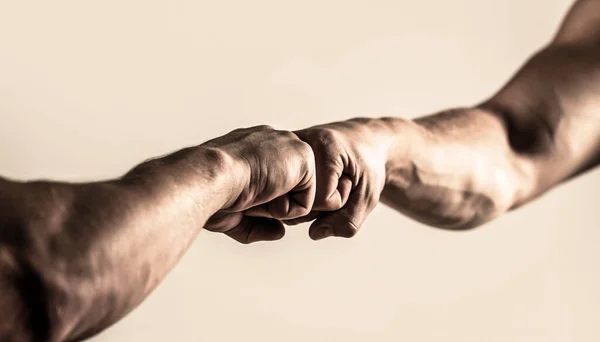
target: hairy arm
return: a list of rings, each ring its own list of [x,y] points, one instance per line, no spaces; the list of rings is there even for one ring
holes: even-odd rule
[[[119,180],[86,184],[71,184],[47,182],[18,183],[5,180],[0,180],[0,267],[5,268],[0,279],[13,295],[0,292],[0,300],[8,302],[8,312],[14,311],[11,324],[2,317],[2,331],[8,341],[60,341],[89,336],[111,324],[135,307],[153,290],[182,255],[205,222],[231,198],[233,190],[221,176],[227,169],[226,155],[210,149],[189,149],[162,159],[150,161],[136,168]]]
[[[457,109],[413,120],[383,119],[383,135],[391,137],[387,165],[387,180],[382,195],[383,202],[426,224],[443,228],[462,229],[476,227],[507,211],[525,204],[560,183],[592,168],[600,162],[600,0],[583,0],[575,3],[552,42],[533,56],[499,92],[475,108]]]
[[[170,155],[141,164],[119,179],[109,181],[83,184],[48,182],[15,182],[0,178],[0,308],[0,340],[20,342],[39,341],[75,341],[91,336],[117,321],[142,302],[174,266],[203,226],[223,232],[241,242],[280,239],[284,228],[278,220],[245,217],[242,213],[250,207],[270,203],[273,216],[283,218],[305,215],[310,209],[314,195],[313,178],[314,160],[310,148],[291,133],[276,131],[265,126],[250,129],[238,130],[197,147],[185,149]],[[294,201],[284,196],[292,190]]]

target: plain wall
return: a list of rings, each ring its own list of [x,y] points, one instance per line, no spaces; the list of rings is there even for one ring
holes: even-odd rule
[[[565,0],[347,1],[242,1],[108,0],[100,1],[0,1],[0,175],[21,179],[96,180],[120,175],[142,160],[202,142],[239,127],[266,124],[288,130],[359,116],[415,117],[450,107],[472,105],[495,92],[529,56],[551,38],[572,1]],[[202,232],[182,261],[155,292],[127,318],[92,340],[96,342],[129,341],[312,341],[456,341],[465,342],[600,341],[600,235],[597,198],[600,173],[592,172],[556,189],[539,200],[474,231],[460,233],[437,230],[416,223],[381,205],[373,212],[358,235],[351,240],[333,239],[313,243],[307,236],[307,225],[291,228],[283,241],[243,246],[222,235]]]

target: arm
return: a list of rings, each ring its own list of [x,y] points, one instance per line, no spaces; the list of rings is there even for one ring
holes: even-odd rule
[[[478,106],[451,110],[413,120],[388,118],[380,119],[358,119],[318,126],[298,132],[299,136],[313,147],[317,160],[317,177],[319,186],[314,209],[333,213],[317,213],[307,218],[319,217],[310,228],[311,238],[331,236],[353,236],[379,200],[414,219],[432,226],[451,229],[466,229],[479,226],[507,211],[525,204],[558,184],[587,170],[600,162],[600,0],[581,0],[573,6],[555,38],[549,45],[534,55],[499,92]]]
[[[476,108],[454,110],[404,123],[392,120],[389,126],[397,137],[388,162],[389,179],[383,193],[383,201],[425,223],[445,228],[471,228],[482,224],[507,211],[527,203],[561,183],[592,168],[600,162],[600,0],[584,0],[576,2],[552,42],[533,56],[499,92]],[[406,139],[414,139],[409,150],[399,142]],[[412,160],[411,165],[402,166],[400,160]],[[412,132],[403,138],[402,132]]]
[[[239,130],[194,148],[185,149],[160,159],[155,159],[139,165],[120,179],[86,184],[43,182],[18,183],[0,179],[0,305],[5,313],[0,316],[0,340],[21,341],[65,341],[78,340],[93,335],[117,321],[133,309],[158,285],[179,259],[205,224],[242,242],[279,239],[283,234],[283,226],[276,220],[247,218],[241,213],[251,206],[274,202],[273,216],[283,218],[307,214],[314,195],[313,166],[314,160],[310,148],[291,133],[275,131],[265,127]],[[279,159],[271,152],[275,147],[287,157]],[[294,202],[284,195],[292,190]]]

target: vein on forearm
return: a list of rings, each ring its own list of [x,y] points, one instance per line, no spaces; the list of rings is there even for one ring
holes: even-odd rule
[[[518,178],[511,160],[508,146],[499,121],[487,112],[474,109],[456,109],[417,119],[411,122],[407,141],[402,139],[407,148],[396,153],[388,168],[388,180],[383,193],[383,202],[423,223],[442,228],[457,229],[465,229],[474,227],[488,221],[507,209],[517,195],[516,191]],[[399,136],[406,135],[400,129]]]

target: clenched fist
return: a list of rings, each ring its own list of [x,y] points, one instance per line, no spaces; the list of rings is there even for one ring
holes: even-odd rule
[[[357,233],[367,216],[374,208],[378,202],[386,180],[386,162],[392,138],[381,121],[373,119],[355,119],[346,121],[317,126],[295,132],[301,139],[310,145],[315,154],[317,187],[315,200],[311,214],[303,218],[286,222],[292,224],[308,221],[316,218],[309,230],[310,237],[314,239],[322,239],[329,236],[352,237]]]
[[[275,130],[267,126],[259,126],[250,128],[235,130],[226,135],[207,142],[201,146],[224,152],[228,157],[231,196],[227,204],[206,223],[205,228],[212,231],[222,232],[242,243],[280,239],[286,232],[281,220],[293,219],[309,214],[312,208],[316,189],[315,184],[315,169],[313,152],[309,145],[298,138],[294,133]]]

